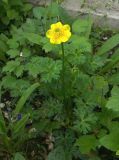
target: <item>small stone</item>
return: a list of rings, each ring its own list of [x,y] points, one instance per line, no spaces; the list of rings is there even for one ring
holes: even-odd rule
[[[0,103],[0,107],[1,109],[5,107],[5,104],[4,103]]]
[[[20,52],[20,57],[24,56],[23,55],[23,52]]]
[[[109,38],[107,37],[103,37],[103,40],[107,40]]]
[[[9,119],[9,116],[7,112],[4,112],[4,117],[8,119]]]
[[[36,128],[32,128],[28,131],[31,133],[36,132]]]

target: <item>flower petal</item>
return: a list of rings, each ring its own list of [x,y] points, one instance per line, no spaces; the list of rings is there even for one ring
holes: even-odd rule
[[[54,30],[56,28],[56,24],[52,24],[51,26],[51,30]]]
[[[50,38],[50,43],[55,44],[61,44],[61,39],[56,39],[53,37],[54,38]]]
[[[71,38],[71,33],[72,32],[68,31],[65,33],[69,40],[70,36]]]
[[[62,28],[62,26],[63,26],[61,22],[57,22],[57,23],[51,25],[51,29],[54,30],[58,28],[60,28],[58,29]]]
[[[49,39],[50,37],[50,43],[55,44],[62,44],[60,43],[68,41],[71,36],[70,27],[68,24],[64,25],[60,22],[58,22],[56,23],[51,25],[51,29],[46,32],[46,35]]]
[[[64,29],[70,31],[70,26],[67,24],[63,26]]]
[[[71,36],[71,32],[67,31],[66,31],[62,37],[62,42],[64,42],[68,41]]]
[[[52,35],[52,30],[51,29],[46,32],[46,37],[50,38]]]

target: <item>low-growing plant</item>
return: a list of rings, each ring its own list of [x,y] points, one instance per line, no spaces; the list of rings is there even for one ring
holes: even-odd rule
[[[119,76],[118,72],[119,68],[119,57],[118,53],[119,35],[118,33],[114,35],[106,41],[98,45],[96,42],[98,42],[92,35],[92,29],[93,23],[90,15],[85,18],[79,18],[74,19],[69,17],[62,7],[55,2],[52,2],[49,6],[45,7],[38,6],[33,8],[33,13],[18,25],[16,22],[11,25],[10,32],[5,35],[0,35],[4,45],[3,46],[4,58],[0,59],[3,63],[1,70],[1,77],[0,90],[1,92],[0,97],[2,106],[6,101],[10,102],[9,108],[11,109],[10,120],[4,116],[4,107],[0,113],[0,134],[2,138],[1,148],[1,152],[6,152],[9,156],[20,159],[24,155],[24,159],[73,160],[103,160],[107,159],[110,160],[118,158],[119,146],[118,138],[119,130],[119,94]],[[43,156],[40,152],[40,156],[30,157],[30,153],[23,151],[22,147],[25,148],[25,144],[33,138],[38,148],[42,144],[46,146],[46,152],[44,149]],[[30,135],[30,134],[26,127],[29,117],[32,121],[32,129],[35,128],[35,135]],[[31,93],[37,88],[36,92],[30,97]],[[40,143],[37,138],[41,137]],[[25,101],[29,98],[29,101]]]
[[[14,24],[17,26],[20,26],[23,21],[24,23],[24,21],[29,14],[30,16],[30,12],[32,8],[32,5],[25,0],[1,0],[0,3],[0,61],[5,62],[7,60],[5,56],[5,52],[7,51],[8,47],[6,43],[7,40],[10,35],[9,34],[9,30],[11,29],[11,25],[15,25]]]
[[[28,113],[20,114],[20,112],[22,109],[27,100],[31,94],[39,85],[38,83],[35,83],[27,89],[17,103],[15,109],[13,110],[7,106],[6,110],[2,109],[0,109],[0,136],[1,134],[0,141],[1,141],[0,146],[0,152],[4,152],[7,156],[9,158],[15,154],[17,152],[19,152],[19,150],[22,146],[23,144],[30,136],[29,130],[26,127],[27,124],[30,119],[30,114]]]

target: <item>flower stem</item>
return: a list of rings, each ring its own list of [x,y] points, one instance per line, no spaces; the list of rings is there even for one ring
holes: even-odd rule
[[[63,100],[63,104],[65,107],[66,103],[66,99],[65,86],[65,58],[64,47],[63,43],[61,43],[62,53],[62,88]]]

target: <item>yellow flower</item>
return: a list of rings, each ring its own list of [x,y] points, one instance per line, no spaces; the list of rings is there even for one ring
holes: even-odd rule
[[[64,25],[60,22],[58,22],[56,23],[51,25],[51,28],[46,32],[46,36],[50,39],[50,43],[55,44],[62,44],[60,43],[64,42],[68,41],[71,36],[70,27],[68,24]]]

